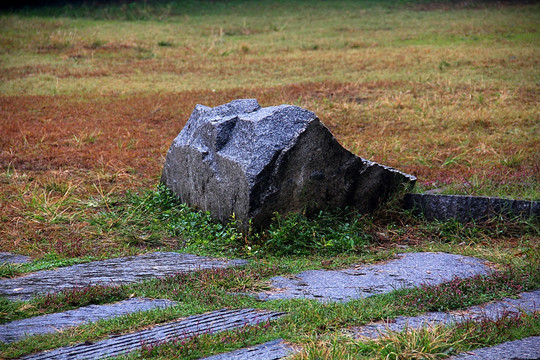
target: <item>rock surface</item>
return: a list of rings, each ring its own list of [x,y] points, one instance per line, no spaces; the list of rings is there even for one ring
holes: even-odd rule
[[[0,295],[12,300],[27,300],[38,294],[42,294],[59,291],[65,289],[101,284],[105,285],[122,284],[139,282],[149,278],[162,276],[173,275],[179,272],[194,271],[212,268],[220,268],[247,264],[246,260],[224,260],[187,254],[182,254],[171,252],[156,252],[143,255],[111,259],[63,267],[53,270],[40,271],[16,278],[0,280]]]
[[[200,360],[278,360],[291,355],[295,352],[294,349],[287,345],[282,339],[279,339],[258,345],[231,352],[208,357]]]
[[[313,270],[303,272],[291,278],[275,277],[271,279],[274,290],[258,294],[258,299],[265,300],[300,298],[317,299],[323,301],[338,301],[343,302],[389,292],[401,288],[410,288],[419,286],[423,284],[438,284],[450,280],[455,277],[463,278],[488,273],[488,268],[484,261],[471,257],[442,253],[407,253],[399,255],[398,259],[392,260],[379,264],[363,266],[342,270]]]
[[[518,216],[526,218],[540,218],[540,201],[513,200],[491,197],[455,195],[421,194],[406,194],[404,198],[404,204],[406,209],[411,209],[417,213],[422,214],[429,220],[443,220],[456,219],[463,222],[474,220],[484,220],[492,216],[496,216],[502,214],[509,216]]]
[[[72,310],[23,319],[0,325],[0,341],[6,343],[20,340],[25,337],[40,334],[53,333],[71,327],[104,319],[109,319],[115,317],[137,312],[172,306],[177,303],[169,300],[138,298],[134,298],[112,304],[100,305],[92,305]]]
[[[447,358],[453,360],[536,360],[540,359],[540,336],[534,336],[523,339],[504,343],[491,347],[476,349],[466,353],[453,357]]]
[[[353,329],[352,332],[356,337],[373,338],[377,338],[391,330],[397,332],[407,329],[417,329],[431,325],[444,325],[472,320],[477,321],[485,319],[495,320],[504,315],[527,313],[532,313],[540,311],[540,290],[522,293],[518,299],[507,298],[500,301],[493,302],[477,306],[473,306],[461,311],[456,311],[447,313],[443,312],[431,312],[415,317],[400,316],[387,322],[379,322],[370,324]]]
[[[210,334],[257,324],[277,319],[284,313],[270,311],[249,309],[231,310],[224,309],[205,314],[191,316],[186,318],[125,335],[115,336],[93,343],[83,343],[36,354],[21,358],[27,360],[43,360],[48,359],[52,360],[93,359],[102,359],[122,355],[140,349],[144,346],[158,345],[169,341],[187,339],[203,334]]]
[[[251,219],[254,226],[264,226],[270,221],[275,212],[284,213],[305,211],[309,214],[325,209],[353,207],[362,212],[370,211],[396,191],[413,185],[416,178],[393,169],[358,157],[343,148],[313,112],[296,106],[286,105],[261,108],[255,99],[242,99],[213,108],[197,105],[184,128],[173,142],[167,154],[161,181],[186,203],[210,212],[216,218],[222,221],[228,221],[232,215],[245,224]]]
[[[27,256],[5,252],[0,252],[0,264],[5,263],[16,264],[27,263],[31,261],[31,258]]]

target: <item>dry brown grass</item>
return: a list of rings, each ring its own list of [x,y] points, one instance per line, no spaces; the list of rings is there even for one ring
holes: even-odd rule
[[[414,84],[402,82],[378,82],[361,84],[322,82],[251,90],[188,92],[172,94],[131,96],[122,98],[88,97],[80,101],[68,96],[4,96],[0,97],[2,137],[0,163],[5,173],[2,178],[4,193],[1,199],[2,237],[11,240],[3,244],[3,250],[25,249],[37,256],[53,250],[64,253],[65,241],[81,243],[65,255],[74,256],[106,253],[118,248],[116,243],[111,250],[98,234],[92,234],[86,223],[78,221],[81,212],[91,213],[97,209],[85,207],[86,202],[139,187],[147,187],[157,183],[168,146],[183,126],[195,104],[217,105],[236,98],[255,97],[264,105],[292,103],[314,110],[344,144],[358,154],[417,175],[421,183],[438,182],[442,185],[475,176],[503,182],[517,182],[516,173],[529,179],[538,175],[538,137],[521,137],[519,146],[505,135],[513,129],[528,129],[530,119],[521,119],[521,124],[507,123],[499,118],[482,116],[485,111],[474,99],[481,94],[489,101],[496,96],[492,90],[466,88],[450,91],[445,84]],[[519,93],[506,95],[504,111],[520,107],[535,96],[523,88]],[[516,164],[504,165],[501,160],[519,154]],[[445,114],[454,114],[458,121],[448,122]],[[471,93],[469,97],[457,103],[464,93]],[[427,114],[421,117],[410,115],[420,111]],[[445,107],[450,108],[444,113],[439,112]]]

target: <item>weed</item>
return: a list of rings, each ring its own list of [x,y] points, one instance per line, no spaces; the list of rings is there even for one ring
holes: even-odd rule
[[[303,345],[303,349],[301,353],[293,357],[294,360],[305,360],[312,359],[323,360],[346,359],[351,359],[354,352],[350,345],[350,341],[348,346],[347,341],[336,337],[326,341],[314,341],[312,340]]]
[[[277,214],[274,222],[270,225],[263,245],[268,252],[280,255],[307,255],[315,253],[327,255],[350,252],[361,252],[369,244],[372,237],[366,230],[366,222],[353,213],[343,212],[321,212],[311,219],[302,214],[291,214],[284,216]]]
[[[8,262],[4,262],[6,263],[0,263],[0,278],[7,278],[12,277],[19,274],[20,272],[20,268],[23,266],[20,264],[15,264]]]
[[[173,46],[173,43],[170,41],[160,41],[156,44],[158,44],[158,46],[163,47],[169,47]]]
[[[450,355],[461,342],[465,341],[466,337],[459,339],[453,339],[453,330],[445,327],[446,326],[436,325],[413,330],[407,328],[402,331],[396,332],[391,331],[385,336],[377,340],[364,343],[357,343],[361,353],[370,354],[376,354],[379,358],[396,360],[407,359],[436,359]]]
[[[540,330],[540,316],[538,312],[529,315],[518,312],[504,312],[498,316],[495,320],[488,318],[477,319],[458,323],[453,330],[453,339],[466,339],[467,349],[463,350],[485,346],[491,346],[518,338],[523,338],[529,336],[538,334]]]
[[[442,60],[441,61],[438,66],[440,71],[444,71],[445,70],[449,67],[450,67],[450,63],[446,62],[448,61]]]
[[[2,298],[0,300],[0,323],[28,317],[68,310],[94,304],[101,304],[113,302],[126,299],[130,296],[125,286],[111,286],[95,285],[62,290],[58,293],[39,296],[28,302],[12,302]]]
[[[498,272],[487,275],[477,275],[473,277],[464,279],[457,278],[439,285],[424,285],[418,288],[411,290],[407,295],[403,296],[403,305],[407,307],[416,307],[420,310],[425,311],[445,311],[457,309],[479,304],[493,300],[515,295],[528,289],[535,289],[540,283],[538,276],[533,270],[532,274],[511,269],[504,272]]]
[[[141,356],[144,358],[194,358],[197,356],[202,356],[210,350],[213,351],[250,345],[253,338],[263,335],[271,326],[270,322],[266,322],[250,326],[246,325],[236,329],[217,334],[199,333],[186,339],[181,337],[174,339],[161,342],[151,343],[143,343],[141,350],[136,353],[130,354],[126,359],[135,359]],[[217,339],[217,346],[215,345]]]
[[[492,346],[512,339],[525,337],[538,333],[540,324],[540,317],[536,314],[528,315],[516,313],[503,313],[495,320],[486,318],[479,321],[467,321],[451,326],[434,325],[417,329],[405,329],[401,331],[390,331],[379,339],[365,342],[355,342],[358,352],[371,358],[375,356],[382,359],[431,359],[444,358],[450,355],[484,346]]]

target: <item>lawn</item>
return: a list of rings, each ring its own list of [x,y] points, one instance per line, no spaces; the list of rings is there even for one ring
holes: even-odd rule
[[[484,223],[430,222],[402,211],[394,203],[374,215],[323,213],[311,220],[300,215],[278,216],[269,229],[240,234],[234,223],[216,224],[206,215],[181,204],[158,184],[167,149],[197,104],[215,106],[239,98],[257,98],[262,106],[293,104],[314,111],[345,147],[360,156],[418,176],[417,192],[436,189],[442,193],[483,195],[540,201],[540,5],[531,2],[447,1],[239,1],[178,1],[91,3],[0,10],[0,250],[33,256],[32,264],[0,267],[2,277],[86,261],[163,250],[250,259],[252,263],[238,273],[224,273],[186,288],[195,295],[172,312],[162,311],[148,317],[127,317],[124,322],[106,321],[102,327],[89,326],[12,345],[0,345],[0,357],[10,358],[79,341],[92,341],[112,332],[121,332],[230,305],[229,291],[252,291],[266,287],[268,277],[321,267],[321,260],[334,268],[386,259],[397,251],[442,251],[477,256],[520,274],[514,281],[529,289],[538,288],[540,225],[533,219],[494,218]],[[347,305],[324,305],[307,301],[261,304],[242,296],[237,305],[285,310],[292,315],[267,331],[249,329],[222,343],[218,337],[205,336],[181,348],[163,346],[144,355],[168,358],[179,352],[191,358],[280,337],[305,346],[308,350],[298,358],[346,358],[346,353],[368,358],[374,354],[340,334],[342,328],[413,311],[414,305],[401,303],[399,294]],[[87,298],[66,302],[63,294],[45,304],[41,299],[18,303],[0,300],[0,318],[2,322],[89,303],[100,303],[127,298],[132,294],[178,299],[173,286],[156,281],[111,291],[90,291]],[[524,326],[511,327],[492,343],[540,332],[537,317]],[[443,342],[461,350],[479,345],[478,335],[466,344],[455,344],[460,329],[452,329]],[[209,296],[196,295],[202,287]]]

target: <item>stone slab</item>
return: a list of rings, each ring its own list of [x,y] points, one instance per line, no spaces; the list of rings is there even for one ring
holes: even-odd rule
[[[519,216],[527,218],[532,217],[540,218],[540,201],[535,201],[515,200],[490,197],[455,195],[421,194],[406,194],[404,200],[405,209],[411,209],[417,213],[422,214],[429,220],[443,220],[456,219],[463,222],[474,220],[483,220],[491,216],[502,214],[510,216]]]
[[[475,320],[488,319],[495,320],[499,318],[504,314],[527,313],[533,313],[540,310],[540,289],[530,292],[521,293],[518,299],[507,298],[500,301],[493,302],[482,305],[470,307],[464,310],[451,312],[447,313],[443,312],[429,312],[423,315],[413,317],[401,316],[387,321],[370,324],[352,329],[354,336],[361,338],[370,338],[374,339],[391,331],[398,332],[407,329],[417,329],[432,325],[447,325],[461,322],[469,320]]]
[[[187,339],[203,334],[210,334],[257,324],[277,319],[284,313],[251,309],[237,309],[233,310],[225,309],[200,315],[196,315],[133,333],[113,337],[93,343],[85,343],[53,350],[28,356],[21,358],[27,360],[43,360],[48,359],[53,360],[82,360],[99,359],[123,355],[142,348],[143,345],[162,344],[176,339],[180,340]]]
[[[496,346],[477,349],[449,358],[453,360],[509,360],[507,359],[516,360],[536,360],[540,359],[540,336],[534,336],[526,338],[504,343]]]
[[[171,252],[157,252],[138,256],[124,257],[81,264],[50,270],[40,271],[16,278],[0,280],[0,295],[12,300],[27,300],[38,294],[43,294],[76,287],[82,287],[92,285],[115,285],[139,282],[149,278],[173,275],[182,272],[196,271],[206,269],[244,265],[248,262],[244,260],[227,260],[204,257],[188,254],[182,254]]]
[[[455,277],[465,278],[480,274],[487,274],[489,269],[484,261],[476,258],[444,253],[425,253],[407,253],[398,255],[397,259],[378,264],[362,266],[343,270],[318,270],[306,271],[290,278],[280,277],[275,277],[271,279],[273,290],[258,294],[259,300],[266,300],[300,298],[315,299],[322,301],[334,301],[343,302],[389,292],[396,289],[417,287],[423,284],[437,284],[448,281]]]
[[[268,342],[258,345],[234,351],[205,358],[200,360],[278,360],[291,355],[296,352],[292,347],[288,346],[281,338],[273,341]]]
[[[137,312],[173,306],[176,302],[160,299],[134,298],[112,304],[100,305],[91,305],[77,309],[58,313],[44,315],[15,321],[0,325],[0,341],[7,343],[20,340],[27,336],[57,332],[67,328],[104,319],[109,319],[115,317]]]
[[[8,252],[0,252],[0,265],[3,263],[16,264],[27,263],[33,261],[30,257],[22,255],[10,253]]]

